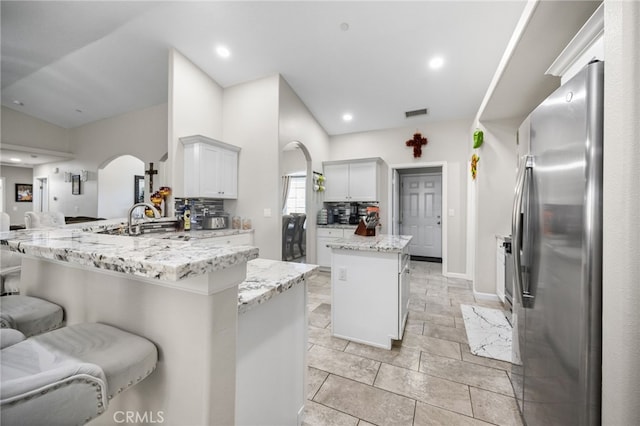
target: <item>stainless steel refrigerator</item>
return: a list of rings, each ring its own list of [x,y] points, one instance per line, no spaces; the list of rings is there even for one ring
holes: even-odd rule
[[[600,425],[601,375],[602,214],[603,94],[604,62],[593,61],[553,93],[530,114],[530,153],[522,158],[519,165],[513,213],[514,303],[514,359],[512,382],[523,418],[528,426],[545,425]]]

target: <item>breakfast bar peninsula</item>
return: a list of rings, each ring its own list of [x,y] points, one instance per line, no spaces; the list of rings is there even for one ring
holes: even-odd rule
[[[206,239],[184,241],[99,234],[88,230],[62,228],[6,232],[0,234],[2,249],[23,254],[21,294],[45,298],[64,307],[66,324],[97,322],[108,324],[147,338],[158,347],[159,358],[156,371],[145,380],[114,399],[106,412],[91,424],[113,424],[115,413],[132,413],[139,418],[169,424],[191,424],[196,425],[235,424],[236,352],[238,309],[238,285],[245,280],[248,261],[258,257],[258,249],[250,246],[223,246]]]

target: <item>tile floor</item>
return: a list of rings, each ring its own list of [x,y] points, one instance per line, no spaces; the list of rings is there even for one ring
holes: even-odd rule
[[[468,281],[443,277],[441,264],[412,261],[410,311],[403,340],[388,351],[332,337],[330,332],[331,306],[329,273],[320,272],[309,283],[309,304],[308,399],[305,412],[305,425],[335,425],[522,425],[509,379],[510,363],[476,356],[470,353],[459,304],[470,304],[501,309],[499,303],[475,300]]]

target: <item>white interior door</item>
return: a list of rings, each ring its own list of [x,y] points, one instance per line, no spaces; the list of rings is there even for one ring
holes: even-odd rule
[[[410,255],[438,258],[442,258],[442,173],[432,174],[401,175],[401,222],[400,227],[402,235],[413,235],[410,245]]]

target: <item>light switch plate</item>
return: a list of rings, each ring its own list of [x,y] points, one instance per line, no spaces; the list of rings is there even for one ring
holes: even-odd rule
[[[272,212],[270,208],[265,208],[263,214],[266,218],[272,217]]]
[[[455,213],[454,209],[449,209],[448,211],[448,215],[451,217],[452,217],[456,214]]]

